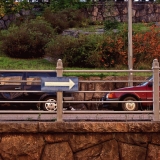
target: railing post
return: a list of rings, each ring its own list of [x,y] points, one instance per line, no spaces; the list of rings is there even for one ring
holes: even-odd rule
[[[159,121],[159,63],[157,59],[154,59],[153,62],[152,66],[153,72],[153,121]]]
[[[62,91],[58,91],[57,94],[57,121],[60,121],[58,122],[63,121],[62,117],[63,109],[63,103],[62,105],[63,101],[63,92]],[[56,71],[57,69],[57,77],[62,77],[63,75],[63,67],[62,60],[60,59],[58,59],[57,64]]]

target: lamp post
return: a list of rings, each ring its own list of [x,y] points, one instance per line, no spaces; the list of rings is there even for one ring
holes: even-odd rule
[[[132,0],[128,0],[128,69],[131,71],[132,71],[133,67],[133,60],[132,45]],[[129,81],[128,86],[133,86],[133,73],[131,73],[133,72],[129,72]]]

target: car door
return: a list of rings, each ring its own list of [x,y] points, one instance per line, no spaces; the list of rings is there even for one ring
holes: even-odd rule
[[[23,81],[24,73],[22,72],[1,72],[0,75],[0,91],[4,91],[5,92],[0,92],[0,99],[3,100],[23,100],[23,92],[17,92],[19,91],[23,91],[24,87],[23,89],[23,84],[22,79]],[[12,92],[7,92],[7,90],[10,91],[14,91]]]
[[[39,100],[42,94],[45,94],[41,92],[27,92],[28,91],[41,91],[41,77],[49,77],[48,73],[46,72],[26,72],[26,83],[24,85],[24,90],[26,91],[24,94],[24,99],[27,100],[31,101],[35,101]]]

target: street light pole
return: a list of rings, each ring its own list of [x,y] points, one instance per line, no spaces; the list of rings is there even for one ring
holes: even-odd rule
[[[133,67],[133,60],[132,45],[132,0],[128,0],[128,69],[131,71],[132,71]],[[133,73],[131,73],[133,72],[129,72],[129,81],[128,86],[133,86]]]

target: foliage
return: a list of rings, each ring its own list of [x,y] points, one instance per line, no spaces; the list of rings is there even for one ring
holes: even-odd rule
[[[106,33],[111,33],[111,29],[113,31],[114,29],[118,31],[123,32],[123,30],[128,30],[128,23],[122,22],[124,23],[120,22],[119,22],[115,20],[108,20],[104,21],[104,29]],[[136,34],[138,32],[144,33],[149,30],[150,30],[150,26],[154,25],[154,23],[132,23],[132,26],[133,34]],[[112,22],[113,24],[115,21],[115,25],[114,23],[113,26],[112,27]]]
[[[119,22],[115,20],[105,20],[104,23],[104,29],[105,31],[118,28],[118,26]]]
[[[43,57],[45,54],[53,59],[53,62],[55,62],[60,58],[63,60],[64,66],[70,67],[105,68],[119,68],[120,66],[126,68],[128,65],[128,32],[126,23],[118,23],[116,30],[111,30],[102,35],[91,34],[87,35],[79,35],[77,38],[69,36],[55,35],[53,29],[59,33],[60,33],[67,28],[80,26],[84,23],[84,19],[81,14],[80,10],[69,9],[57,12],[53,12],[48,8],[44,13],[44,18],[38,16],[37,19],[24,22],[21,26],[14,26],[14,25],[7,30],[2,30],[0,33],[0,44],[2,51],[11,57],[26,58]],[[157,27],[148,25],[149,24],[140,23],[142,24],[133,24],[133,58],[134,68],[149,69],[154,58],[159,58],[160,44],[159,34],[159,30]],[[95,32],[92,27],[90,32]],[[44,19],[47,18],[48,23]],[[51,25],[49,23],[50,21]]]
[[[8,1],[4,0],[1,0],[0,3],[0,17],[2,17],[7,14],[18,13],[23,9],[28,10],[29,10],[33,7],[32,6],[29,2],[26,1],[28,0],[24,0],[20,2],[14,2],[14,0],[6,0]]]
[[[133,38],[133,46],[134,58],[133,60],[136,68],[137,64],[139,66],[142,62],[146,64],[151,64],[153,60],[155,58],[160,60],[160,30],[154,25],[150,27],[150,30],[144,33],[139,33],[134,35]]]
[[[105,36],[104,40],[100,46],[98,54],[101,55],[101,60],[100,58],[101,64],[105,67],[115,67],[115,66],[120,64],[122,65],[126,65],[127,61],[127,40],[126,36],[124,36],[127,32],[128,31],[124,31],[125,34],[123,35],[120,33],[115,33],[113,32],[112,34],[108,35]]]
[[[83,26],[84,22],[86,21],[86,17],[85,16],[81,11],[81,10],[68,9],[61,11],[56,12],[52,12],[48,7],[44,12],[43,17],[44,15],[45,20],[50,23],[55,30],[59,33],[60,33],[64,32],[62,31],[68,28],[75,27],[79,27]]]
[[[5,15],[5,11],[4,2],[2,0],[0,3],[0,17],[3,17]]]
[[[160,3],[160,0],[155,0],[155,3]]]
[[[102,66],[100,65],[99,56],[96,51],[98,47],[100,42],[103,38],[103,36],[99,35],[80,35],[79,38],[75,38],[70,36],[59,36],[55,39],[50,42],[47,46],[46,50],[46,54],[54,59],[56,59],[59,57],[64,60],[63,61],[64,65],[68,67],[98,67]]]
[[[115,19],[113,15],[115,14],[114,11],[116,10],[115,6],[115,2],[110,0],[108,1],[104,1],[106,2],[105,6],[105,10],[104,15],[105,15],[105,19],[103,23],[104,25],[104,29],[105,31],[113,29],[117,29],[117,27],[120,22]]]
[[[125,69],[128,65],[128,32],[126,24],[123,29],[121,27],[121,31],[107,33],[103,35],[82,35],[77,38],[72,37],[68,36],[67,37],[63,36],[59,36],[47,45],[46,52],[47,54],[55,59],[61,58],[65,64],[65,66],[72,67],[95,67],[116,68],[120,66]],[[143,30],[143,32],[139,33],[139,27],[133,30],[133,58],[134,68],[139,69],[137,68],[149,69],[148,66],[150,66],[154,58],[159,58],[160,46],[160,37],[159,31],[155,26],[151,26],[150,29]]]
[[[160,52],[160,34],[159,28],[158,28],[154,25],[150,26],[150,29],[145,29],[149,27],[148,26],[148,24],[144,30],[144,27],[143,29],[140,33],[140,31],[139,27],[133,27],[133,35],[132,39],[133,45],[133,66],[134,68],[138,68],[149,69],[148,66],[151,66],[152,61],[156,58],[160,60],[159,56]],[[127,31],[124,27],[124,30],[115,33],[111,31],[109,35],[108,33],[104,41],[100,47],[99,53],[101,56],[101,60],[104,66],[107,67],[115,67],[119,65],[123,65],[127,66],[128,64],[128,53],[127,55],[128,46]]]
[[[24,23],[24,24],[19,27],[17,27],[13,26],[9,28],[7,33],[3,34],[2,46],[1,47],[3,52],[7,55],[11,57],[18,58],[28,58],[43,57],[45,53],[44,50],[45,46],[53,36],[54,34],[53,30],[49,24],[45,21],[41,19],[36,19]]]

